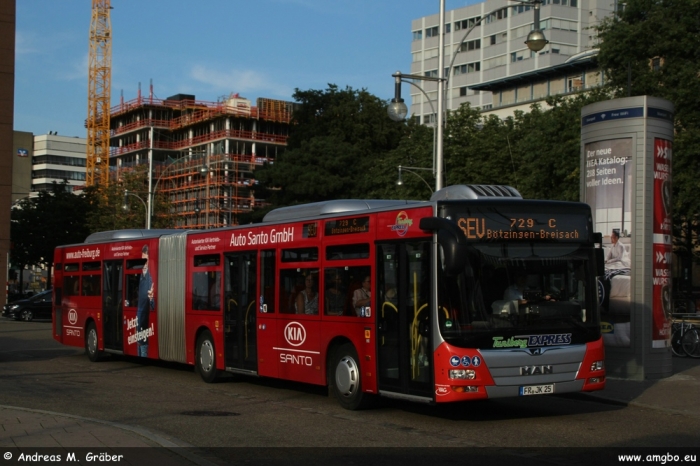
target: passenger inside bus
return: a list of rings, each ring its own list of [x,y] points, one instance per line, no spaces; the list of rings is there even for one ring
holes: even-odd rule
[[[366,307],[371,306],[371,278],[368,274],[363,280],[360,288],[354,291],[353,298],[353,306],[355,310],[357,316],[363,315],[363,310],[362,308]]]
[[[325,308],[326,315],[339,316],[344,314],[346,301],[346,288],[340,269],[326,269]]]
[[[299,294],[305,287],[305,277],[300,273],[294,273],[293,284],[289,290],[283,289],[283,293],[287,296],[287,305],[288,313],[296,313],[296,300]],[[283,287],[286,280],[282,280],[281,284]],[[287,271],[283,271],[283,273]]]
[[[308,274],[305,278],[305,288],[301,291],[299,293],[296,299],[296,313],[299,314],[308,314],[306,315],[318,314],[318,306],[319,302],[318,293],[316,285],[316,277],[312,274]]]

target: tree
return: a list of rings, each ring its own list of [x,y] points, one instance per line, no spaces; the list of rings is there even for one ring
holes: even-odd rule
[[[445,134],[445,157],[446,185],[459,184],[515,184],[516,174],[516,165],[512,157],[511,146],[512,133],[514,129],[512,119],[501,120],[495,116],[484,116],[476,109],[466,103],[448,115]]]
[[[445,135],[445,155],[446,185],[459,184],[491,184],[510,185],[519,190],[523,197],[537,199],[578,200],[580,181],[580,121],[581,109],[586,105],[609,97],[603,89],[590,92],[572,97],[549,97],[546,102],[551,107],[545,110],[538,104],[532,105],[529,113],[516,111],[514,115],[503,120],[494,115],[485,116],[467,104],[448,114]]]
[[[533,105],[529,113],[516,112],[514,119],[515,134],[513,134],[515,159],[520,161],[518,173],[518,187],[525,198],[578,201],[580,197],[581,111],[584,106],[609,98],[609,94],[604,89],[597,89],[571,97],[552,96],[545,99],[550,109],[544,110],[538,105]]]
[[[99,185],[86,188],[85,192],[87,201],[91,205],[90,214],[85,218],[91,232],[107,231],[131,228],[141,229],[146,227],[146,208],[143,204],[148,202],[148,186],[147,182],[148,170],[148,165],[137,165],[133,170],[123,172],[120,180],[116,183],[111,183],[107,186]],[[172,216],[169,211],[170,205],[165,195],[156,192],[153,201],[153,215],[151,223],[151,228],[171,228],[174,222]],[[127,211],[123,209],[125,189],[138,196],[145,202],[143,203],[133,196],[127,196]]]
[[[601,42],[598,62],[606,73],[607,81],[617,96],[651,95],[664,98],[672,102],[675,108],[674,119],[675,132],[673,152],[674,239],[677,247],[689,253],[695,249],[700,226],[697,216],[700,209],[700,199],[697,195],[700,183],[700,95],[700,4],[697,0],[628,0],[619,14],[602,22],[597,29]]]
[[[341,89],[330,83],[326,91],[314,90],[302,91],[297,88],[293,96],[299,104],[295,110],[286,149],[273,164],[267,165],[256,172],[256,177],[262,186],[258,187],[255,194],[278,206],[345,198],[366,198],[368,192],[372,191],[377,176],[384,169],[382,163],[388,152],[397,146],[406,126],[392,121],[387,117],[386,103],[364,90]]]
[[[90,215],[91,207],[84,194],[75,195],[67,189],[69,185],[65,182],[60,184],[54,183],[50,191],[43,191],[35,198],[26,198],[21,200],[11,213],[11,239],[12,243],[11,258],[12,265],[22,269],[26,266],[44,266],[50,271],[53,264],[54,249],[60,245],[82,243],[90,233],[85,217]],[[50,275],[46,283],[52,282]]]
[[[376,162],[373,179],[367,190],[366,197],[386,199],[426,199],[430,197],[434,183],[434,177],[429,170],[406,170],[402,172],[402,185],[397,187],[398,166],[423,168],[428,169],[433,168],[434,140],[434,128],[416,123],[414,119],[408,119],[403,135],[397,147],[387,153],[385,157]]]

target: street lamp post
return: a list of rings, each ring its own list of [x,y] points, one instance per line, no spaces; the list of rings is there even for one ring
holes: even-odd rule
[[[143,203],[146,214],[146,219],[145,223],[146,225],[146,229],[150,229],[149,209],[149,205],[147,204],[145,200],[138,195],[134,193],[129,192],[129,190],[125,190],[122,208],[125,212],[129,210],[128,196],[132,196],[137,198]]]
[[[405,74],[398,71],[392,75],[395,79],[395,97],[391,101],[388,108],[388,116],[394,121],[401,121],[405,119],[409,110],[401,97],[401,83],[405,82],[417,88],[424,95],[430,106],[433,113],[438,116],[432,101],[423,88],[417,85],[414,81],[426,81],[439,82],[441,78],[423,76],[419,75]],[[436,173],[437,132],[433,131],[433,165],[432,170],[434,176]]]
[[[147,208],[147,222],[146,230],[151,228],[153,213],[154,215],[155,196],[160,182],[163,177],[172,167],[181,162],[191,161],[193,153],[188,154],[190,155],[185,155],[179,158],[175,159],[168,157],[168,160],[164,170],[160,174],[153,184],[150,172],[149,175],[149,188]],[[207,173],[210,169],[207,161],[199,169],[199,173]],[[131,192],[130,195],[134,195]],[[125,198],[126,200],[126,193]]]
[[[435,191],[443,188],[444,157],[444,103],[451,73],[457,54],[471,32],[487,17],[509,7],[504,5],[484,15],[469,28],[455,49],[449,66],[445,70],[444,65],[445,52],[444,47],[445,25],[445,0],[440,0],[438,48],[438,78],[433,78],[416,75],[403,74],[399,71],[392,75],[395,79],[395,97],[391,101],[388,108],[388,116],[395,121],[401,121],[408,115],[408,109],[401,96],[401,82],[408,82],[421,90],[435,112],[434,108],[430,99],[422,89],[414,83],[404,79],[433,81],[437,81],[437,109],[436,136],[434,136],[434,144],[433,169],[435,176]],[[528,48],[534,52],[541,51],[548,42],[540,27],[540,7],[543,0],[509,0],[519,3],[533,6],[534,13],[533,30],[529,33],[525,42]]]
[[[422,176],[415,172],[417,170],[433,171],[432,169],[417,167],[407,167],[399,165],[398,168],[398,179],[396,183],[399,186],[403,185],[402,174],[402,170],[413,174],[422,180],[426,185],[431,192],[434,192],[432,187],[428,183]]]

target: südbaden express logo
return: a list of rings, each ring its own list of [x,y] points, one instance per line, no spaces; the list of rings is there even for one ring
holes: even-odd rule
[[[400,236],[404,236],[407,232],[409,228],[413,224],[413,220],[409,218],[407,213],[404,211],[400,211],[397,215],[395,223],[392,225],[390,225],[392,231],[394,231]]]

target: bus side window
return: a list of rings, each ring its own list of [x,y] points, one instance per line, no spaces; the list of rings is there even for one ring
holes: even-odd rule
[[[197,272],[193,273],[192,285],[193,283],[192,308],[195,310],[219,310],[221,297],[220,292],[221,272],[215,272]]]
[[[79,295],[80,276],[64,276],[63,284],[64,294],[66,296],[75,296]]]
[[[101,275],[87,275],[82,277],[83,282],[82,291],[82,295],[87,296],[101,296]]]
[[[301,291],[305,288],[304,277],[297,269],[286,269],[280,271],[279,292],[279,308],[281,313],[293,314],[296,312],[295,307],[296,299],[300,291]]]
[[[349,278],[348,295],[347,294],[349,315],[359,317],[362,311],[362,307],[373,308],[371,280],[371,268],[367,266],[361,266],[359,267],[347,267],[347,274]]]
[[[137,274],[131,273],[127,274],[126,283],[126,298],[125,307],[137,307],[139,282],[141,277],[141,273]]]

